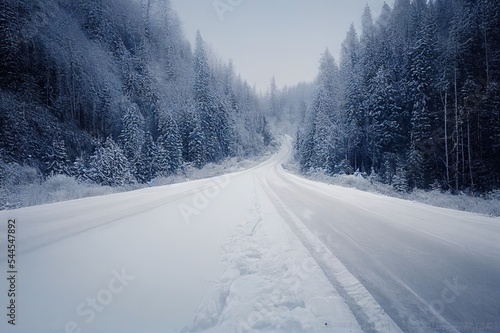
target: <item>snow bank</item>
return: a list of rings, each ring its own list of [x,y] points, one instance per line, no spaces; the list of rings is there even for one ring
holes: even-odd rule
[[[226,270],[219,279],[213,282],[200,306],[192,323],[180,331],[184,333],[199,332],[319,332],[323,331],[334,332],[362,332],[355,318],[344,301],[328,280],[324,273],[276,210],[261,188],[257,188],[254,200],[254,208],[246,222],[238,226],[235,233],[228,238],[223,248],[223,262]]]
[[[463,211],[477,213],[489,216],[500,216],[500,194],[498,191],[489,194],[483,197],[474,197],[462,193],[459,195],[453,195],[449,193],[443,193],[439,190],[427,191],[417,189],[410,193],[398,192],[391,186],[372,180],[365,178],[360,175],[343,175],[327,176],[321,171],[310,172],[305,175],[300,173],[298,166],[294,163],[289,163],[283,166],[288,171],[311,180],[317,181],[349,188],[353,188],[365,191],[388,196],[417,202],[443,208],[448,208]]]
[[[63,175],[56,175],[44,181],[41,178],[34,182],[23,182],[19,184],[9,184],[1,188],[2,194],[0,197],[0,210],[5,209],[13,209],[76,199],[111,194],[134,189],[130,187],[115,187],[103,186],[81,182],[79,182],[73,178]]]
[[[196,168],[191,165],[185,165],[183,173],[166,177],[156,178],[150,182],[149,186],[160,186],[174,184],[192,180],[196,180],[214,177],[230,173],[242,171],[257,165],[270,157],[270,154],[266,154],[252,159],[243,159],[239,157],[228,158],[219,164],[209,163],[201,169]]]
[[[0,210],[13,209],[96,196],[112,194],[149,187],[160,186],[213,177],[243,170],[255,166],[269,157],[271,152],[253,159],[244,159],[237,157],[229,158],[218,164],[211,163],[200,169],[187,165],[184,169],[184,173],[155,179],[148,184],[140,184],[116,187],[105,186],[78,181],[74,178],[63,175],[57,175],[44,179],[37,169],[28,166],[8,165],[4,168],[4,175],[3,186],[0,186]]]

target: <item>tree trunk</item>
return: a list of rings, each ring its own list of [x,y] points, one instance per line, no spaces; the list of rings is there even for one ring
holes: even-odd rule
[[[469,110],[467,113],[467,133],[468,157],[468,165],[469,169],[470,179],[471,184],[470,185],[472,189],[474,186],[473,176],[472,163],[471,140],[470,133]]]
[[[459,146],[458,148],[459,142],[459,136],[458,115],[458,97],[457,76],[457,70],[455,66],[454,75],[454,83],[455,105],[455,131],[456,135],[455,148],[456,152],[455,171],[455,192],[458,193],[459,187]]]
[[[448,93],[446,90],[445,94],[444,109],[444,125],[445,145],[445,150],[446,170],[446,174],[447,186],[451,185],[450,184],[449,162],[449,152],[448,143],[447,114],[447,109]]]

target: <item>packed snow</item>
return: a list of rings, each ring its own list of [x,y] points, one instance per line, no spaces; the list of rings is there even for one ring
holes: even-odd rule
[[[18,317],[15,327],[1,321],[2,331],[15,332],[35,331],[40,332],[108,332],[112,331],[131,332],[258,331],[304,332],[317,330],[325,326],[334,327],[339,332],[361,332],[356,319],[319,267],[276,211],[256,179],[255,172],[263,166],[227,176],[129,192],[0,212],[1,220],[15,218],[17,222],[18,266]],[[2,251],[0,266],[6,268],[6,251]],[[5,247],[6,229],[2,225],[2,243]],[[4,292],[1,299],[7,300]]]
[[[374,224],[385,215],[389,226],[405,212],[422,211],[429,220],[418,227],[404,221],[397,228],[406,228],[416,235],[421,230],[434,235],[437,229],[442,240],[447,242],[451,235],[478,254],[492,258],[497,249],[498,220],[464,213],[446,210],[309,181],[287,173],[279,166],[292,154],[289,138],[277,154],[264,163],[246,170],[218,177],[121,193],[0,212],[0,220],[16,219],[17,265],[17,317],[15,326],[8,324],[6,317],[0,322],[1,332],[183,332],[390,332],[408,331],[391,317],[387,304],[382,304],[358,274],[336,256],[340,246],[335,239],[319,234],[309,224],[329,220],[328,215],[320,215],[327,205],[318,208],[305,202],[316,196],[322,196],[318,203],[332,203],[340,213],[349,211],[353,218],[372,211]],[[6,223],[1,223],[0,266],[7,270]],[[466,234],[450,232],[451,218],[458,219]],[[3,278],[0,287],[2,304],[7,304],[7,283]],[[469,222],[475,220],[488,230],[489,237]],[[441,228],[433,226],[444,215],[451,217]],[[481,246],[467,238],[474,233],[484,241]],[[305,203],[294,204],[294,197]]]

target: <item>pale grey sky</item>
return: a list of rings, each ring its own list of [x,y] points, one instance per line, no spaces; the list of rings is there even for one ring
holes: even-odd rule
[[[236,71],[251,85],[256,85],[258,90],[267,91],[273,74],[279,87],[286,85],[290,86],[302,81],[311,81],[316,77],[320,57],[327,46],[338,61],[341,44],[351,23],[354,23],[359,33],[361,17],[366,3],[371,7],[373,16],[377,17],[384,3],[384,0],[171,0],[174,8],[181,19],[186,37],[193,43],[196,31],[200,30],[205,41],[226,61],[232,59]],[[391,7],[395,0],[385,0]]]

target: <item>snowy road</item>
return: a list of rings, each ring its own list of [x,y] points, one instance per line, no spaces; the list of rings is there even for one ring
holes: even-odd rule
[[[500,220],[448,210],[309,181],[284,172],[280,165],[292,152],[288,141],[277,155],[257,167],[228,176],[107,196],[34,207],[0,213],[0,270],[7,276],[6,222],[16,218],[16,327],[7,323],[8,286],[4,277],[0,284],[0,299],[4,312],[0,325],[1,332],[227,332],[500,332]]]
[[[467,213],[444,209],[392,198],[388,198],[354,190],[313,182],[285,173],[279,167],[271,168],[266,175],[270,185],[277,195],[330,250],[363,285],[404,332],[500,332],[500,220]]]

